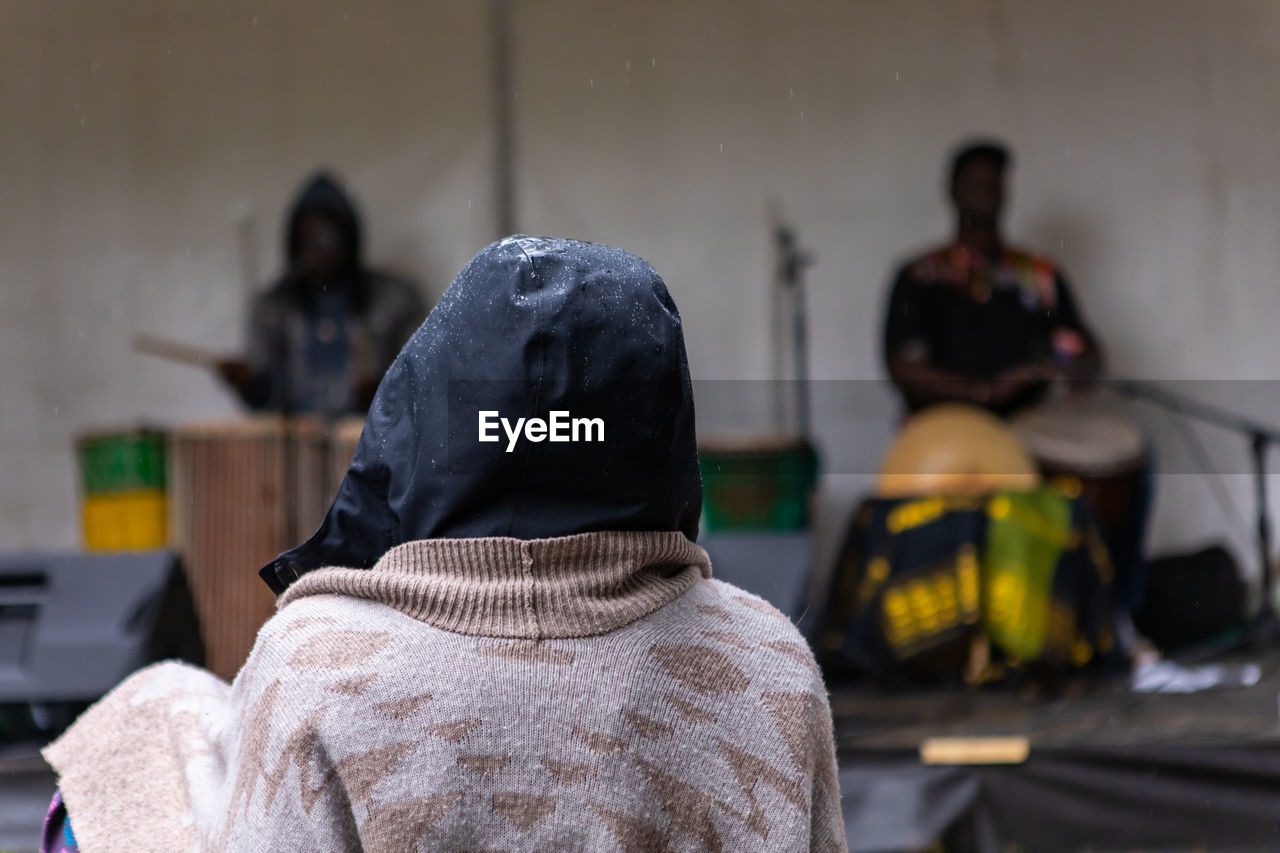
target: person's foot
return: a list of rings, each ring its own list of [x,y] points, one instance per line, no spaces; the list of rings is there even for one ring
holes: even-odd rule
[[[1123,654],[1130,660],[1133,671],[1158,662],[1162,656],[1158,648],[1148,639],[1139,632],[1127,611],[1116,615],[1115,621],[1117,642]]]

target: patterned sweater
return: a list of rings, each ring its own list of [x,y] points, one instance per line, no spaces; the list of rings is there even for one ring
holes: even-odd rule
[[[828,702],[810,651],[791,624],[767,602],[711,578],[707,553],[678,533],[592,533],[546,540],[464,539],[411,542],[391,550],[372,570],[328,568],[304,576],[281,597],[278,612],[262,629],[247,664],[230,685],[201,670],[169,662],[141,670],[93,707],[44,753],[55,769],[82,850],[310,850],[423,851],[610,850],[839,851],[845,848]]]

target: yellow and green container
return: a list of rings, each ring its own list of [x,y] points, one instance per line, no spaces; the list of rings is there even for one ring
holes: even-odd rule
[[[97,551],[136,550],[163,547],[168,543],[167,463],[166,434],[156,430],[141,429],[126,432],[102,433],[82,437],[75,442],[81,483],[81,519],[84,544],[87,549]]]

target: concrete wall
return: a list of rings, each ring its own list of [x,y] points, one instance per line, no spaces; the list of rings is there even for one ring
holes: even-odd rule
[[[818,418],[836,493],[847,498],[864,487],[892,427],[893,401],[879,386],[878,331],[888,272],[903,256],[946,237],[949,225],[941,197],[942,157],[956,138],[979,131],[1004,136],[1018,152],[1011,235],[1062,260],[1117,372],[1159,379],[1272,379],[1277,370],[1280,184],[1280,6],[1267,0],[1087,2],[988,0],[861,2],[524,0],[515,4],[517,220],[522,230],[613,241],[646,257],[664,274],[685,316],[693,371],[700,379],[757,379],[770,376],[770,202],[777,204],[819,258],[810,275],[813,371],[824,380]],[[76,429],[146,417],[172,422],[232,412],[230,399],[204,376],[130,354],[128,334],[150,328],[216,347],[236,347],[242,303],[236,222],[252,214],[263,275],[275,264],[277,217],[296,178],[321,161],[345,173],[369,214],[374,259],[422,275],[433,294],[491,233],[491,109],[485,3],[219,4],[216,9],[142,1],[123,14],[103,4],[0,4],[1,164],[8,201],[0,215],[0,406],[0,544],[7,548],[73,544],[76,532],[69,438]],[[1171,445],[1164,457],[1156,541],[1179,546],[1227,528],[1246,546],[1245,532],[1220,512],[1199,465]],[[1271,385],[1208,382],[1193,389],[1280,420]],[[1205,432],[1216,465],[1238,475],[1246,460],[1235,444]],[[715,404],[698,413],[711,429],[729,426],[733,413]],[[1226,486],[1247,509],[1247,484],[1237,475]]]
[[[278,270],[281,214],[297,184],[314,167],[327,164],[345,177],[365,211],[371,259],[417,276],[437,295],[478,246],[492,238],[490,39],[484,3],[381,3],[376,12],[356,3],[0,3],[0,169],[4,198],[0,216],[0,549],[73,546],[79,537],[71,437],[81,429],[150,420],[167,424],[228,417],[238,411],[234,401],[209,375],[132,353],[129,340],[136,331],[164,334],[216,350],[236,351],[243,342],[244,266],[252,264],[263,282]]]

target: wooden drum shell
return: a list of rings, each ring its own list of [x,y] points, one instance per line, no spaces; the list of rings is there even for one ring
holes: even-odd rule
[[[256,570],[312,534],[322,518],[331,498],[327,427],[316,422],[263,418],[239,422],[178,428],[170,436],[171,540],[183,557],[204,636],[209,670],[222,677],[232,678],[249,655],[259,628],[274,612],[275,598]]]

